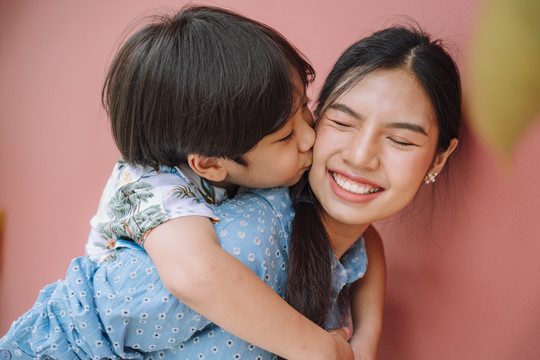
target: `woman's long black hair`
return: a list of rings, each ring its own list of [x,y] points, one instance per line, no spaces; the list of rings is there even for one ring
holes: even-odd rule
[[[432,41],[427,34],[418,29],[396,26],[378,32],[353,44],[341,55],[328,76],[320,93],[315,114],[318,120],[324,113],[326,108],[342,94],[353,87],[368,74],[381,69],[404,69],[414,74],[428,96],[434,108],[439,128],[438,151],[447,150],[451,139],[458,138],[461,121],[461,87],[458,69],[451,57],[444,49],[440,40]],[[331,266],[332,256],[332,248],[321,217],[322,210],[305,177],[292,191],[295,198],[295,214],[289,249],[289,261],[286,300],[295,308],[320,326],[325,326],[329,309],[332,280]]]

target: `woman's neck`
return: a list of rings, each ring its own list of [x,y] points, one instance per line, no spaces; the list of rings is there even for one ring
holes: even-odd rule
[[[368,228],[369,224],[356,225],[344,224],[333,219],[323,214],[322,219],[334,252],[338,259],[352,246],[365,231]]]

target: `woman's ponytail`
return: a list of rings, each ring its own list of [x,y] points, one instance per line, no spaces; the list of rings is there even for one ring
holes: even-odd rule
[[[325,325],[328,313],[332,287],[332,274],[331,267],[332,251],[327,233],[321,219],[320,206],[317,200],[312,193],[309,183],[304,186],[298,184],[304,188],[299,195],[295,197],[295,215],[291,235],[289,249],[288,274],[285,300],[301,313],[321,327]]]

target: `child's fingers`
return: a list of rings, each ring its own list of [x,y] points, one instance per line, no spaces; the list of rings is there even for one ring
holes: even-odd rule
[[[329,332],[335,335],[337,334],[346,340],[349,340],[351,333],[350,329],[347,327],[341,327],[343,328],[334,329]]]

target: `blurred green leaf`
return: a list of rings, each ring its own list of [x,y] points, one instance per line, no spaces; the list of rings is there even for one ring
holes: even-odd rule
[[[521,137],[528,127],[535,119],[540,110],[540,0],[493,0],[486,2],[484,11],[479,19],[470,52],[469,74],[470,86],[466,100],[473,130],[501,154],[505,156],[510,155]]]

